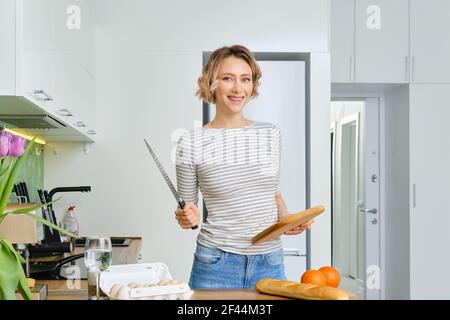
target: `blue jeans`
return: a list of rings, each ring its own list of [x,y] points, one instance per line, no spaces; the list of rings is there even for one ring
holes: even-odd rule
[[[251,255],[243,255],[226,252],[216,248],[207,247],[197,243],[189,284],[192,289],[211,288],[254,288],[255,283],[261,279],[266,278],[285,280],[286,278],[284,271],[283,254],[282,249],[267,254]]]

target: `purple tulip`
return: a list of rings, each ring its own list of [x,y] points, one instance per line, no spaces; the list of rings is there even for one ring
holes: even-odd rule
[[[1,131],[0,134],[0,157],[5,157],[9,155],[10,141],[11,139],[10,134],[9,132]]]
[[[25,150],[26,144],[26,142],[24,138],[17,136],[13,136],[13,137],[10,141],[9,151],[9,155],[14,157],[18,157],[22,156]]]

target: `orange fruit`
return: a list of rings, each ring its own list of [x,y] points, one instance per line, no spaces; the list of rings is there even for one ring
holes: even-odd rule
[[[319,269],[319,271],[323,273],[326,277],[327,281],[327,285],[332,287],[337,288],[340,282],[340,275],[338,271],[334,268],[330,266],[325,266]]]
[[[325,275],[321,272],[317,270],[312,270],[312,269],[304,272],[301,278],[301,283],[306,283],[315,284],[319,286],[322,286],[327,285],[327,279]]]

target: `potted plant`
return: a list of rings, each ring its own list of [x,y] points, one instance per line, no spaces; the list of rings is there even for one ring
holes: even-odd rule
[[[34,139],[27,143],[25,139],[0,129],[0,225],[7,215],[19,214],[26,215],[52,228],[72,237],[78,238],[78,236],[67,231],[32,213],[30,213],[48,204],[43,204],[23,209],[19,209],[5,213],[5,209],[8,203],[17,175],[27,156],[34,144]],[[22,265],[25,261],[21,255],[17,252],[9,240],[0,236],[0,300],[15,300],[17,288],[25,300],[31,300],[32,296]],[[59,201],[59,198],[52,202]]]

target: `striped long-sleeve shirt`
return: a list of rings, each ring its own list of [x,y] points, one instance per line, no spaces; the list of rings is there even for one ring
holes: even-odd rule
[[[250,239],[258,233],[278,221],[278,215],[275,194],[280,191],[280,151],[281,141],[279,129],[270,123],[254,122],[250,125],[238,128],[228,128],[216,129],[203,127],[195,129],[181,137],[178,142],[176,154],[176,170],[178,193],[187,202],[198,203],[198,189],[202,193],[208,213],[206,222],[202,224],[197,241],[206,246],[215,247],[229,252],[249,255],[267,253],[280,249],[282,247],[280,238],[256,245],[252,245]]]

